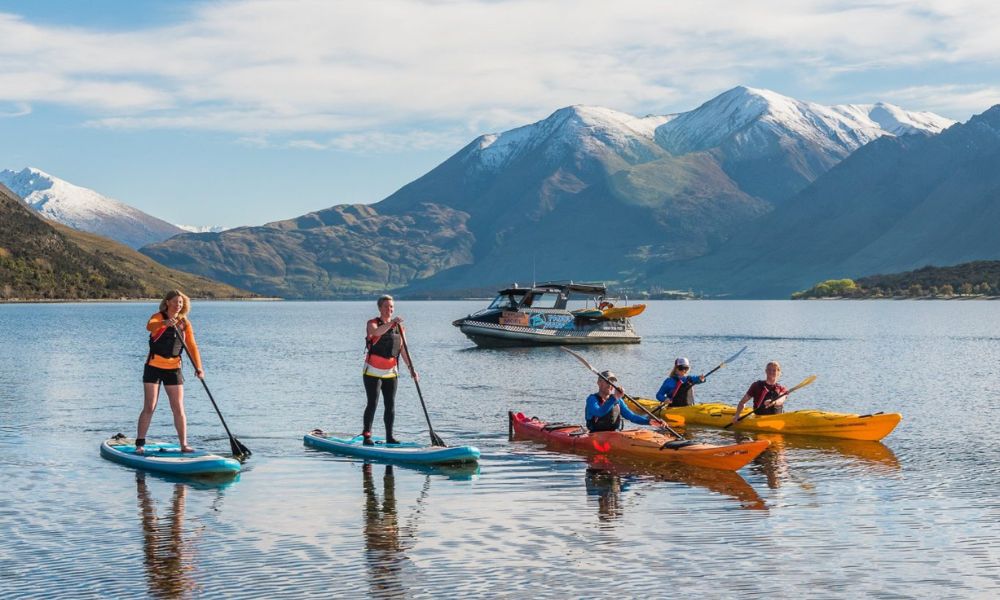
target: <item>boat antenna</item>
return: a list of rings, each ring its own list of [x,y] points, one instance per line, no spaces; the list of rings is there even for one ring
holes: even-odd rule
[[[535,256],[533,253],[532,260],[532,268],[533,272],[532,277],[532,287],[534,288],[536,285],[536,271]]]

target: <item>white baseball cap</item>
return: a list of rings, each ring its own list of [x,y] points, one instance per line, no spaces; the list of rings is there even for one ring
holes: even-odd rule
[[[679,366],[690,367],[690,363],[688,359],[684,357],[680,357],[675,360],[675,366]]]

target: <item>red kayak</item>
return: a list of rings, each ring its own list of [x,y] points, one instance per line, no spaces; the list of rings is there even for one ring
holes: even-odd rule
[[[627,456],[654,461],[669,461],[722,470],[735,471],[748,464],[770,445],[770,441],[762,440],[722,446],[698,443],[689,440],[679,439],[646,429],[597,432],[592,433],[577,425],[556,423],[548,424],[535,418],[530,418],[521,413],[509,412],[509,424],[512,437],[543,441],[550,445],[587,454],[602,454]]]

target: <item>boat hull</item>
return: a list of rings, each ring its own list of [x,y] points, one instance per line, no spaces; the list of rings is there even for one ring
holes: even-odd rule
[[[630,326],[615,330],[598,328],[554,329],[536,328],[479,321],[467,318],[455,322],[461,332],[480,347],[506,347],[566,345],[627,344],[640,343],[641,339]]]

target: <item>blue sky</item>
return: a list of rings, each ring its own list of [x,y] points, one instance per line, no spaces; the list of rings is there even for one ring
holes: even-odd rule
[[[287,218],[340,203],[374,203],[435,166],[478,135],[533,122],[568,104],[600,105],[635,114],[664,114],[687,110],[736,85],[748,85],[823,104],[891,102],[912,110],[928,110],[962,121],[1000,101],[1000,3],[963,0],[834,2],[825,1],[693,2],[575,0],[334,2],[325,0],[161,1],[116,0],[15,2],[0,0],[0,168],[37,167],[176,223],[242,225]]]

